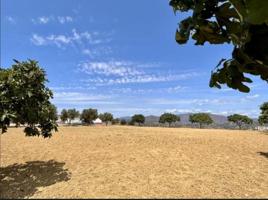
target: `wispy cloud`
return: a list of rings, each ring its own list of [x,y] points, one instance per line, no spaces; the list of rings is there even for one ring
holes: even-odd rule
[[[107,85],[122,84],[141,83],[162,82],[188,79],[196,76],[200,76],[200,73],[193,72],[179,73],[173,74],[175,73],[167,73],[169,74],[162,73],[158,73],[155,71],[147,72],[140,67],[144,64],[127,61],[109,61],[107,62],[83,62],[78,65],[78,71],[82,72],[90,76],[83,82],[87,82],[94,83],[98,85]],[[174,92],[182,89],[180,85],[176,87],[172,87],[168,88],[168,92]],[[146,63],[143,65],[147,65]],[[100,75],[102,76],[95,76]]]
[[[58,16],[54,17],[53,15],[49,16],[41,16],[31,20],[35,24],[47,24],[51,22],[54,22],[62,24],[73,22],[73,17],[69,16]]]
[[[191,73],[187,73],[183,74],[175,75],[166,74],[168,75],[148,74],[140,74],[133,76],[132,75],[124,77],[114,78],[103,78],[99,77],[95,78],[89,78],[86,80],[83,81],[87,82],[91,82],[100,85],[106,85],[123,84],[142,83],[164,82],[173,81],[184,80],[198,75],[199,74]]]
[[[260,97],[260,95],[258,94],[254,94],[256,95],[249,95],[244,98],[248,99],[255,99]]]
[[[108,62],[89,62],[83,63],[80,65],[80,69],[81,71],[86,73],[87,74],[101,74],[106,76],[115,75],[123,77],[124,76],[134,76],[144,74],[144,72],[136,70],[135,68],[131,67],[132,63],[127,62],[123,61],[112,61]]]
[[[55,45],[60,48],[66,47],[68,45],[85,45],[87,44],[92,45],[97,44],[104,43],[109,41],[109,38],[101,39],[97,37],[101,34],[100,33],[95,31],[93,32],[83,31],[85,32],[79,32],[75,29],[72,29],[72,33],[68,35],[64,34],[61,34],[57,35],[53,34],[45,36],[39,35],[35,33],[32,35],[31,39],[30,39],[32,43],[38,46],[49,45]]]
[[[9,23],[14,24],[16,24],[16,20],[12,17],[11,16],[7,16],[6,19]]]
[[[93,58],[101,57],[109,55],[112,53],[112,48],[109,46],[99,46],[92,48],[93,47],[89,48],[83,48],[82,50],[82,54],[86,55],[87,56],[92,59]]]
[[[178,114],[189,113],[194,113],[201,112],[210,113],[213,111],[209,110],[205,109],[206,110],[202,109],[194,109],[196,108],[190,109],[179,109],[173,108],[175,109],[166,109],[165,112]]]
[[[68,22],[73,22],[73,18],[70,16],[58,16],[57,18],[59,23],[64,24]]]
[[[80,105],[99,104],[114,104],[119,102],[114,102],[110,100],[111,98],[111,96],[106,95],[94,94],[94,95],[92,94],[76,92],[55,92],[54,94],[54,98],[52,101],[53,103],[58,104]]]

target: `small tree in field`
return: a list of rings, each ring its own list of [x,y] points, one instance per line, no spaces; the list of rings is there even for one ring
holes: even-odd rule
[[[0,68],[0,128],[2,133],[6,132],[11,120],[17,124],[21,124],[27,126],[24,130],[26,136],[37,136],[41,135],[44,137],[48,137],[52,136],[52,130],[57,131],[57,122],[56,124],[57,116],[56,107],[51,104],[50,100],[53,96],[52,91],[44,85],[47,81],[45,72],[39,65],[37,61],[31,60],[20,62],[14,59],[15,65],[14,63],[10,69],[4,69]]]
[[[260,108],[261,110],[261,115],[260,115],[258,120],[261,125],[268,124],[268,102],[266,102],[262,104]]]
[[[93,122],[93,120],[97,119],[98,115],[97,109],[93,109],[89,108],[90,109],[84,109],[81,114],[80,117],[81,121],[84,123],[88,124],[92,124]]]
[[[138,123],[140,127],[142,123],[143,125],[145,121],[145,117],[141,114],[137,114],[133,116],[132,115],[132,120],[130,120],[134,123]]]
[[[202,128],[203,123],[204,124],[208,125],[213,123],[213,122],[212,118],[208,115],[210,114],[204,113],[195,113],[197,114],[193,114],[189,116],[189,121],[192,123],[197,123],[199,124],[199,128]]]
[[[105,121],[106,127],[108,124],[108,122],[112,122],[113,120],[113,115],[110,113],[106,112],[104,113],[99,115],[99,117],[104,123]]]
[[[65,123],[68,119],[69,117],[68,113],[66,109],[63,109],[61,112],[60,119],[61,117],[61,121]]]
[[[235,123],[239,128],[240,129],[241,129],[243,124],[248,124],[248,125],[253,123],[253,120],[248,117],[249,116],[237,114],[232,114],[234,115],[231,115],[227,117],[228,121]]]
[[[120,122],[121,125],[126,125],[127,123],[128,122],[124,119],[123,118]]]
[[[170,128],[171,124],[177,122],[175,121],[180,121],[180,117],[174,114],[170,113],[165,113],[161,115],[159,121],[159,123],[166,123],[166,121],[169,125]]]
[[[68,115],[69,123],[71,123],[71,121],[75,119],[75,118],[80,116],[79,110],[78,112],[76,109],[70,109],[67,111]]]

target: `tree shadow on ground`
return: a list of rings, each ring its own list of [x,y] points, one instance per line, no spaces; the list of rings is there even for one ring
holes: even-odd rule
[[[258,152],[258,154],[267,158],[268,158],[268,152]]]
[[[27,162],[24,164],[18,164],[18,163],[4,167],[0,167],[0,199],[7,198],[25,198],[31,196],[38,191],[38,187],[43,187],[52,185],[58,182],[70,180],[70,174],[67,169],[62,169],[65,164],[64,162],[59,162],[52,160],[48,161],[35,161]]]

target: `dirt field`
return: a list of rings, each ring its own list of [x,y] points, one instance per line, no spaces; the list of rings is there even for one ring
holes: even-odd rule
[[[160,198],[177,197],[222,197],[226,198],[231,197],[268,197],[268,136],[262,133],[247,131],[238,131],[174,128],[149,128],[118,126],[100,127],[61,127],[50,140],[36,137],[25,137],[21,129],[10,128],[8,133],[1,136],[1,157],[0,188],[2,197],[31,198],[47,198],[62,197],[67,198],[86,197],[91,198],[98,197],[133,198],[142,197],[151,198],[156,197]]]

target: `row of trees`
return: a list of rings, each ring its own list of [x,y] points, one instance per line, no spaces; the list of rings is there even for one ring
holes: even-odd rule
[[[113,115],[107,112],[99,114],[98,113],[97,109],[88,108],[90,109],[84,109],[81,114],[75,109],[62,109],[60,117],[63,122],[67,122],[70,124],[72,120],[79,117],[82,122],[86,124],[92,124],[94,119],[100,118],[107,126],[109,122],[113,124],[129,125],[133,125],[137,124],[140,126],[145,123],[145,116],[141,114],[137,114],[133,115],[130,121],[128,123],[125,119],[119,120],[118,118],[114,119]],[[189,115],[189,121],[193,124],[198,124],[199,128],[201,128],[205,125],[209,125],[213,123],[213,119],[211,117],[208,113],[198,113]],[[253,120],[247,116],[238,114],[234,114],[227,117],[228,121],[233,123],[241,129],[245,125],[249,125],[253,124]],[[172,124],[180,121],[180,117],[174,114],[170,113],[163,113],[159,119],[159,123],[164,124],[168,124],[169,128]],[[268,102],[263,104],[260,108],[261,108],[261,115],[259,118],[259,124],[268,124]]]
[[[193,124],[198,124],[200,129],[201,128],[205,125],[209,125],[213,123],[213,120],[208,113],[197,113],[195,114],[191,114],[189,117],[189,121]],[[241,129],[243,125],[249,125],[253,124],[253,120],[247,116],[238,114],[234,114],[227,117],[228,121],[233,123],[235,124]],[[165,113],[161,115],[159,119],[159,123],[164,124],[168,123],[169,128],[170,127],[172,123],[178,122],[180,121],[180,117],[174,114],[170,113]],[[259,118],[259,123],[262,124],[268,124],[268,102],[264,103],[261,107],[262,112],[260,117]],[[128,125],[133,125],[136,123],[139,125],[144,124],[145,120],[145,117],[141,114],[137,114],[133,116],[132,116],[131,120]],[[122,125],[126,124],[126,121],[123,121]]]
[[[70,125],[73,119],[80,117],[80,119],[83,123],[88,124],[92,124],[94,120],[95,120],[99,117],[107,126],[109,122],[114,123],[119,123],[119,119],[114,119],[113,115],[112,114],[107,112],[99,114],[98,113],[97,109],[88,108],[90,109],[84,109],[80,115],[80,112],[78,110],[74,109],[67,109],[69,110],[63,109],[61,112],[61,116],[60,114],[61,121],[66,122],[68,122]]]

